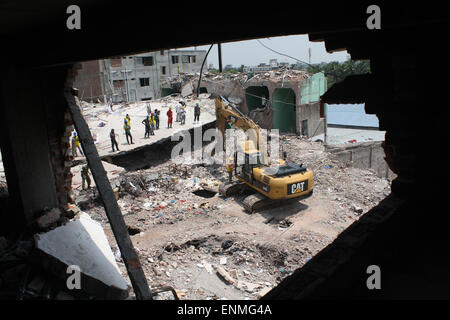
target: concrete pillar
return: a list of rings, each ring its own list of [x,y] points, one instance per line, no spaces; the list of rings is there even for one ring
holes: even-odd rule
[[[22,226],[29,225],[34,219],[34,214],[48,208],[59,207],[56,186],[55,172],[52,162],[52,151],[49,142],[53,137],[57,110],[64,110],[65,105],[56,105],[59,101],[54,98],[58,93],[58,88],[54,85],[58,80],[63,86],[64,80],[47,70],[20,68],[10,64],[3,64],[2,69],[3,76],[0,80],[0,116],[3,121],[0,127],[0,141],[6,178],[8,183],[9,192],[14,209],[3,217],[9,221]]]

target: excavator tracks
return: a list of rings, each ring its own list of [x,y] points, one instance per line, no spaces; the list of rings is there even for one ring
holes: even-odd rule
[[[244,198],[243,203],[244,208],[247,212],[251,213],[262,210],[282,201],[283,200],[274,200],[267,197],[257,192]],[[222,183],[219,187],[219,191],[220,195],[227,197],[241,193],[245,190],[253,190],[244,183],[235,182],[231,183],[227,182],[228,183]],[[312,189],[311,192],[307,194],[293,199],[301,200],[305,199],[309,197],[314,193]]]
[[[274,203],[279,202],[271,199],[259,193],[255,193],[248,196],[243,200],[243,204],[246,211],[250,213],[261,209],[271,205]],[[219,194],[223,196],[228,197],[241,193],[245,190],[249,190],[248,186],[244,183],[236,182],[232,183],[226,182],[228,183],[222,183],[219,187]]]
[[[246,188],[246,184],[245,183],[235,182],[228,182],[220,184],[219,189],[219,194],[226,197],[229,197],[233,195],[237,194],[241,192]]]
[[[252,213],[255,211],[258,211],[264,208],[269,207],[274,204],[280,201],[278,200],[273,200],[259,193],[255,193],[246,197],[243,202],[244,207],[247,212]]]

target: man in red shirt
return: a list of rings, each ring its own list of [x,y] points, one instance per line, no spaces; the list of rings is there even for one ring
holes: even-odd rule
[[[168,122],[168,128],[172,128],[173,114],[172,109],[170,106],[168,112],[167,110]]]

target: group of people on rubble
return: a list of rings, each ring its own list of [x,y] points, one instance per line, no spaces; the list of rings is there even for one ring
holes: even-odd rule
[[[152,135],[155,135],[155,130],[160,129],[160,110],[155,109],[153,113],[150,104],[147,104],[147,115],[141,123],[145,126],[145,131],[144,138],[148,138]],[[184,125],[186,120],[186,104],[182,98],[175,107],[176,117],[176,122],[180,122],[181,125]],[[126,139],[128,144],[134,144],[131,132],[131,119],[128,113],[124,118],[123,127]],[[71,140],[72,154],[73,157],[78,157],[77,150],[83,155],[84,155],[80,145],[79,137],[76,132],[74,132]],[[117,139],[118,135],[113,129],[110,130],[110,136],[112,151],[120,151],[118,145]],[[171,107],[170,107],[166,114],[168,119],[167,128],[172,128],[174,115]],[[194,107],[194,123],[199,122],[200,112],[200,108],[199,103],[196,103]]]
[[[180,122],[181,125],[184,125],[186,120],[186,104],[182,98],[176,106],[175,105],[176,118],[175,122]],[[194,107],[194,123],[199,122],[200,112],[200,107],[199,103],[196,103]],[[172,128],[173,122],[173,114],[172,107],[169,107],[169,109],[167,112],[168,121],[167,128]]]
[[[155,135],[155,130],[158,130],[160,126],[160,110],[156,109],[153,113],[149,103],[147,106],[147,117],[141,122],[145,127],[145,131],[144,138],[148,138],[152,135]],[[175,107],[176,115],[176,122],[180,122],[181,125],[184,125],[186,120],[186,104],[182,98]],[[74,158],[78,156],[77,150],[84,156],[78,135],[76,131],[74,131],[71,140],[71,147],[72,155]],[[131,119],[128,113],[125,115],[123,127],[126,138],[128,144],[134,144],[132,135],[131,134]],[[89,170],[87,165],[84,165],[81,170],[82,184],[82,189],[85,190],[85,184],[87,184],[87,188],[90,189],[91,180],[89,176]],[[110,136],[112,151],[119,150],[117,139],[118,135],[113,129],[111,129]],[[194,123],[199,122],[200,112],[200,108],[199,103],[196,103],[194,107]],[[168,121],[167,128],[172,128],[173,120],[173,112],[171,106],[167,112]]]

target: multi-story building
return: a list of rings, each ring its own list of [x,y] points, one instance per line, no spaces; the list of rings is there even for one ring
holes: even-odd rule
[[[277,69],[281,67],[288,67],[289,65],[288,63],[284,62],[279,63],[276,59],[270,59],[268,64],[264,63],[260,63],[258,66],[252,66],[244,67],[243,71],[246,72],[258,73],[271,71]]]
[[[192,50],[163,50],[156,52],[152,52],[128,56],[112,57],[107,59],[82,63],[75,82],[75,86],[80,90],[82,99],[93,102],[98,100],[118,102],[123,101],[131,102],[149,100],[155,99],[161,97],[161,81],[178,74],[183,73],[191,73],[200,72],[201,66],[206,55],[206,51]],[[93,63],[99,68],[92,68]],[[98,89],[94,93],[92,88]]]

